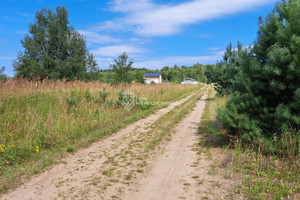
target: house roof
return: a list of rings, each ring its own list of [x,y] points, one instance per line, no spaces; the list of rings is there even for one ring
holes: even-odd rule
[[[183,80],[185,81],[196,81],[193,79],[188,77]]]
[[[189,78],[183,79],[185,80],[181,83],[184,84],[197,84],[198,82],[193,79],[188,77]]]
[[[144,73],[144,77],[160,77],[161,74],[159,73]]]

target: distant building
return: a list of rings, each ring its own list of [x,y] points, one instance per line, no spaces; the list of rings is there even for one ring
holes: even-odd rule
[[[183,84],[194,84],[192,85],[198,84],[198,82],[191,78],[186,78],[186,80],[185,78],[183,82],[180,83]]]
[[[155,83],[157,84],[162,83],[162,77],[160,73],[144,73],[144,77],[146,85],[147,84]]]

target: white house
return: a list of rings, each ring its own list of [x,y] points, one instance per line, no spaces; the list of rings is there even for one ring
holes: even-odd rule
[[[186,78],[186,80],[185,78],[183,82],[180,83],[183,84],[194,84],[192,85],[198,84],[198,82],[191,78]]]
[[[147,84],[155,83],[157,84],[162,83],[162,77],[160,73],[144,73],[144,77],[146,85]]]

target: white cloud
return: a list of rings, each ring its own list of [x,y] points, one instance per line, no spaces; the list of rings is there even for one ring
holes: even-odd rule
[[[142,57],[147,50],[141,48],[142,43],[150,43],[146,38],[141,36],[165,36],[180,33],[186,26],[213,19],[220,18],[225,16],[247,11],[267,4],[275,2],[275,0],[187,0],[182,3],[156,3],[159,0],[112,0],[109,6],[110,10],[114,12],[119,12],[123,16],[102,22],[86,31],[80,32],[87,37],[88,42],[98,44],[103,44],[98,48],[93,50],[93,54],[95,55],[100,67],[106,67],[119,55],[126,51],[135,61],[134,66],[137,67],[156,68],[160,68],[166,65],[171,66],[175,64],[182,65],[192,65],[198,62],[206,64],[211,63],[216,63],[216,61],[222,59],[224,52],[218,47],[214,47],[208,48],[209,52],[208,55],[190,56],[183,56],[151,57],[153,58]],[[115,33],[119,34],[122,32],[130,32],[135,33],[125,40],[125,38],[119,39],[103,35],[98,33],[110,34]],[[204,38],[211,37],[209,34],[199,34],[198,37]]]
[[[0,55],[0,60],[11,60],[16,59],[14,57],[10,56]]]
[[[13,33],[19,35],[24,35],[28,33],[28,31],[26,30],[22,30],[18,31],[14,31]]]
[[[117,18],[119,19],[115,19],[102,22],[95,26],[90,29],[93,31],[112,31],[118,31],[116,32],[123,31],[134,31],[134,28],[125,20],[127,19]]]
[[[196,37],[205,38],[210,38],[212,36],[208,34],[199,34],[195,36],[198,36]]]
[[[29,14],[27,13],[21,13],[21,15],[25,17],[29,17]]]
[[[225,51],[220,51],[216,52],[213,52],[213,53],[209,55],[189,56],[176,56],[158,57],[149,59],[142,61],[138,61],[134,63],[134,67],[143,68],[150,68],[154,69],[161,68],[164,66],[173,66],[176,64],[180,66],[181,65],[190,66],[197,63],[205,64],[209,64],[216,63],[217,61],[222,59],[224,52]]]
[[[139,35],[160,36],[175,34],[181,31],[184,26],[198,23],[204,21],[236,13],[255,8],[255,7],[265,5],[276,0],[194,0],[174,5],[175,4],[157,4],[150,0],[114,0],[111,4],[111,10],[113,11],[125,13],[125,17],[121,19],[117,19],[103,23],[96,27],[94,29],[103,30],[132,30]]]
[[[126,12],[138,11],[141,12],[155,9],[160,6],[151,2],[153,1],[149,0],[115,0],[111,2],[111,9],[114,11],[127,13]]]
[[[107,69],[110,65],[111,64],[113,63],[113,58],[107,57],[95,57],[97,63],[99,68],[102,69]]]
[[[91,43],[101,44],[114,43],[120,43],[121,41],[120,39],[114,38],[110,36],[102,35],[101,35],[96,32],[89,31],[85,31],[81,30],[82,31],[79,31],[82,35],[86,37],[87,41]]]
[[[137,54],[145,52],[146,51],[138,47],[131,45],[127,45],[123,44],[125,45],[116,45],[101,47],[96,49],[92,51],[95,56],[101,56],[112,57],[116,57],[124,52],[125,52],[131,56],[137,55]]]
[[[213,51],[220,50],[222,48],[218,47],[212,47],[208,48],[209,51]]]
[[[214,64],[218,61],[222,59],[224,54],[224,51],[217,51],[215,52],[210,52],[212,53],[208,55],[190,56],[174,56],[154,57],[150,57],[130,56],[133,54],[129,54],[129,58],[134,60],[134,64],[133,62],[133,67],[138,68],[159,69],[165,66],[173,66],[176,64],[180,66],[183,65],[188,66],[192,66],[192,65],[197,63],[206,64]],[[114,58],[116,58],[117,54],[108,55],[107,53],[103,54],[101,53],[96,55],[96,59],[99,67],[101,69],[106,69],[108,68],[110,64],[114,63]],[[104,49],[105,51],[104,47],[101,51]]]

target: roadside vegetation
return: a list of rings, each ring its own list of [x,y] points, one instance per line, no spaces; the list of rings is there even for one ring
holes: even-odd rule
[[[275,154],[271,152],[266,152],[267,149],[260,137],[252,143],[261,143],[258,150],[255,145],[250,144],[246,145],[243,141],[236,138],[232,138],[222,126],[221,122],[216,119],[217,114],[215,109],[221,109],[225,107],[227,97],[218,97],[208,99],[204,111],[201,124],[198,130],[201,137],[199,144],[201,147],[197,154],[205,154],[208,158],[211,157],[211,147],[217,147],[224,150],[228,155],[221,163],[222,167],[226,167],[226,173],[223,178],[234,180],[235,183],[228,195],[228,199],[236,198],[247,199],[296,199],[300,198],[299,176],[300,170],[299,148],[297,146],[297,139],[292,137],[290,133],[287,133],[280,138],[281,141],[274,141],[274,151],[282,153]],[[213,169],[220,171],[220,168]]]
[[[5,190],[13,181],[21,175],[33,172],[37,173],[41,170],[57,161],[67,152],[72,152],[116,131],[130,123],[131,123],[152,113],[157,109],[166,106],[171,102],[187,96],[195,90],[199,90],[200,86],[189,86],[169,84],[164,85],[123,84],[112,87],[108,84],[93,82],[86,83],[82,82],[75,82],[53,81],[47,80],[34,82],[23,79],[0,82],[0,130],[3,137],[0,138],[0,161],[1,191]],[[128,111],[122,107],[121,103],[127,90],[130,90],[132,96],[125,96],[132,99],[135,103],[140,102]]]
[[[227,100],[217,111],[218,123],[204,118],[204,127],[199,128],[223,138],[222,142],[227,142],[228,147],[232,148],[234,153],[232,161],[232,174],[236,174],[241,179],[241,183],[236,186],[233,191],[233,197],[241,196],[247,199],[300,199],[299,177],[300,169],[299,165],[300,161],[300,130],[300,106],[299,92],[300,84],[299,42],[300,34],[299,30],[300,24],[298,11],[300,7],[300,2],[295,0],[277,2],[274,10],[264,19],[260,17],[257,41],[250,47],[243,47],[239,42],[236,48],[229,44],[222,61],[217,64],[216,73],[212,78],[220,100],[224,95]]]

